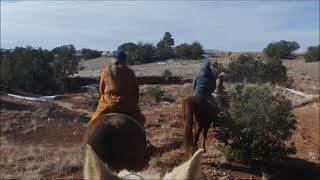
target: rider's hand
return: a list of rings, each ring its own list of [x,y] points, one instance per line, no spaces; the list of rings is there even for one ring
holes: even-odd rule
[[[218,76],[218,78],[221,78],[225,76],[225,72],[221,72]]]

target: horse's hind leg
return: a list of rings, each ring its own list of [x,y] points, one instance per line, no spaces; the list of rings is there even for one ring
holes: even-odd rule
[[[206,145],[207,135],[209,127],[205,127],[207,128],[204,128],[203,135],[203,144],[204,154],[206,151]]]
[[[192,154],[198,149],[198,143],[200,135],[203,129],[202,127],[198,127],[194,137],[193,145]]]

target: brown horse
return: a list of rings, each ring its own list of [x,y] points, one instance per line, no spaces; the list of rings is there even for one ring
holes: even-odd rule
[[[218,117],[218,113],[221,111],[219,107],[215,108],[210,107],[208,103],[204,97],[198,96],[191,96],[184,100],[182,107],[183,111],[183,117],[185,126],[184,129],[184,144],[186,153],[192,155],[195,151],[197,148],[197,146],[200,134],[203,132],[203,147],[205,153],[206,151],[206,145],[205,145],[207,137],[208,130],[212,122],[213,123]],[[193,136],[193,131],[195,128],[195,133]]]
[[[122,114],[113,113],[109,114],[105,114],[100,116],[94,121],[88,125],[84,138],[84,143],[89,144],[98,156],[104,163],[108,164],[109,168],[114,171],[118,171],[123,169],[134,170],[140,170],[147,164],[149,156],[147,150],[147,146],[146,135],[143,127],[139,123],[129,116]]]
[[[218,120],[218,116],[221,112],[226,110],[229,106],[227,98],[226,90],[225,90],[223,85],[224,77],[224,73],[221,73],[218,77],[218,85],[216,91],[214,95],[217,105],[216,107],[212,107],[209,103],[204,97],[198,96],[193,96],[189,97],[183,101],[182,109],[183,113],[184,125],[185,123],[184,132],[184,144],[186,153],[192,155],[197,148],[200,134],[203,132],[203,147],[205,153],[206,151],[206,143],[207,135],[209,128],[212,122],[214,126],[224,125],[222,126],[230,126],[230,124],[227,125],[227,122],[222,122],[223,124]],[[193,135],[193,130],[195,131],[195,135]]]

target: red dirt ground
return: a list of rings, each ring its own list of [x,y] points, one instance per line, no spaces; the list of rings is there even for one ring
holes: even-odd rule
[[[69,147],[76,145],[81,146],[82,138],[88,118],[82,121],[77,121],[77,117],[86,114],[90,114],[95,108],[87,105],[81,105],[86,99],[85,94],[69,94],[56,102],[34,102],[15,99],[1,94],[0,99],[3,105],[1,112],[1,124],[3,125],[9,122],[16,122],[11,125],[13,129],[3,133],[3,126],[1,136],[14,145],[32,145],[45,147],[47,151],[56,151],[58,146]],[[152,159],[146,170],[163,172],[169,170],[187,159],[181,146],[182,140],[182,130],[181,101],[191,93],[191,88],[188,83],[187,85],[165,85],[160,87],[166,92],[160,103],[156,102],[151,96],[147,94],[145,86],[141,88],[141,99],[140,106],[147,119],[146,128],[147,136],[151,143],[158,147],[161,152]],[[293,109],[297,122],[297,128],[292,137],[292,141],[296,143],[297,153],[293,157],[302,159],[312,163],[320,164],[319,155],[320,142],[319,137],[319,102],[315,102]],[[213,128],[209,132],[207,147],[208,152],[204,154],[201,167],[203,179],[214,179],[226,176],[232,177],[236,179],[259,179],[261,175],[240,166],[224,166],[225,159],[216,151],[217,142],[213,137]],[[82,178],[80,166],[75,171],[66,175],[57,173],[50,173],[45,175],[46,178]],[[32,120],[45,121],[44,126],[40,126],[35,130],[25,134],[24,130],[31,128]],[[3,167],[8,170],[3,172],[12,172],[12,167]],[[58,111],[54,114],[50,113],[50,108]],[[46,112],[43,117],[39,117],[39,112]],[[21,110],[16,109],[21,106]]]
[[[308,104],[304,106],[294,109],[293,112],[297,121],[296,130],[292,137],[292,141],[295,142],[297,150],[295,157],[301,158],[306,160],[320,164],[320,120],[319,101],[314,103]]]

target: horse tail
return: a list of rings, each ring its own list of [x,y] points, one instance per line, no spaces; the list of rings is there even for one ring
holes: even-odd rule
[[[192,133],[193,126],[193,122],[194,106],[193,99],[191,98],[187,98],[189,99],[186,99],[183,105],[184,117],[185,121],[184,136],[184,141],[185,151],[188,153],[190,153],[190,149],[193,144],[193,131]]]

